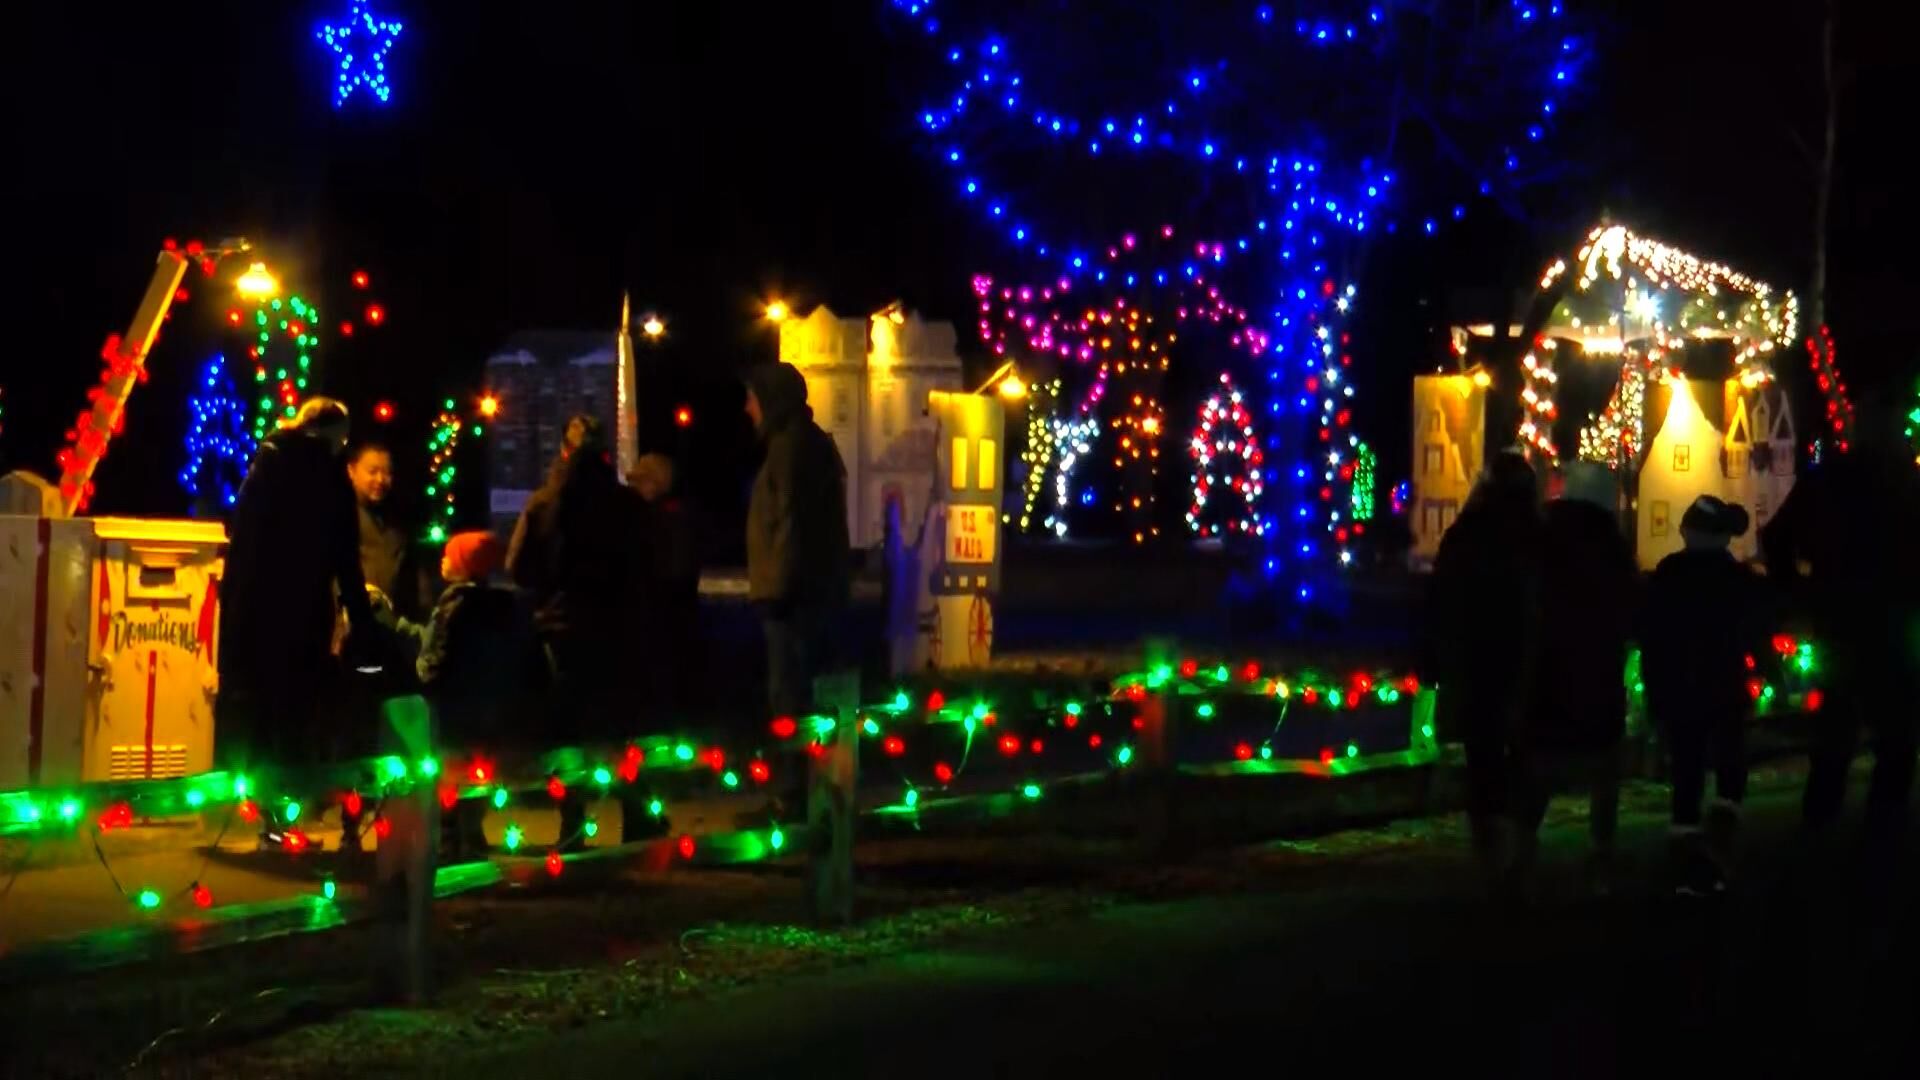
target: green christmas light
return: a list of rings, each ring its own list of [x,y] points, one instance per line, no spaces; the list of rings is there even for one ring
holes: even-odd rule
[[[1350,742],[1346,748],[1346,756],[1349,758],[1356,758],[1359,754],[1359,747],[1354,743]]]
[[[1029,782],[1022,787],[1021,793],[1024,797],[1030,800],[1036,800],[1041,797],[1042,791],[1039,785]]]
[[[523,833],[519,825],[509,825],[504,834],[504,844],[509,852],[517,851],[523,842]]]
[[[971,717],[976,720],[985,720],[991,713],[991,708],[985,701],[974,703],[971,712]]]
[[[608,786],[612,783],[613,776],[612,772],[608,768],[604,766],[598,766],[593,770],[592,777],[594,783],[604,787]]]
[[[733,770],[728,770],[723,773],[722,778],[723,785],[730,789],[739,787],[740,781],[738,776]]]
[[[1081,716],[1083,711],[1083,706],[1078,701],[1069,701],[1064,708],[1067,715],[1075,717]]]
[[[1215,708],[1210,702],[1202,702],[1196,709],[1196,716],[1200,719],[1204,720],[1211,719],[1215,716]]]
[[[64,821],[71,822],[75,821],[80,814],[81,806],[77,800],[69,798],[62,801],[59,808],[59,815]]]
[[[383,772],[388,781],[395,782],[406,779],[408,772],[408,767],[404,761],[396,757],[390,757],[383,760]]]
[[[650,801],[648,805],[648,811],[651,816],[658,817],[662,815],[664,808],[662,801],[656,798]]]
[[[674,752],[676,759],[682,762],[690,762],[694,759],[695,753],[693,747],[685,742],[675,745]]]
[[[1434,734],[1434,728],[1432,724],[1423,724],[1421,727],[1421,733],[1424,738],[1432,738]]]
[[[865,718],[862,723],[862,727],[863,733],[869,736],[877,736],[881,730],[877,722],[870,718]]]
[[[892,709],[897,712],[902,712],[911,708],[912,702],[911,698],[905,690],[897,691],[892,703]]]
[[[298,820],[302,812],[302,805],[296,801],[289,800],[284,806],[282,815],[285,822],[291,824]]]
[[[153,910],[159,908],[162,902],[162,897],[157,891],[149,888],[141,890],[136,899],[140,907],[147,910]]]
[[[508,803],[509,799],[509,794],[506,788],[502,787],[496,787],[491,798],[492,804],[495,809],[504,809]]]
[[[596,820],[589,818],[583,823],[583,835],[588,838],[596,837],[599,830],[598,824]]]
[[[236,799],[245,799],[248,795],[250,785],[248,779],[244,776],[236,776],[233,782],[233,794]]]
[[[417,767],[422,777],[431,778],[435,777],[439,774],[440,768],[437,759],[429,757],[422,760]]]
[[[1328,701],[1331,707],[1336,708],[1340,707],[1342,703],[1342,698],[1341,693],[1337,690],[1329,690],[1327,694]]]
[[[905,792],[903,798],[903,805],[910,809],[916,807],[920,797],[919,793],[916,788],[908,787]]]
[[[777,825],[771,831],[768,838],[769,847],[776,852],[782,850],[785,844],[786,838],[784,833]]]
[[[1116,764],[1123,767],[1130,764],[1134,756],[1134,752],[1131,746],[1122,744],[1116,752],[1115,757]]]
[[[335,881],[331,879],[328,879],[323,882],[322,889],[322,894],[325,899],[329,901],[335,900],[337,895],[337,887]]]
[[[1216,667],[1212,673],[1212,677],[1215,682],[1224,683],[1230,680],[1231,674],[1228,668],[1224,664]]]
[[[1260,748],[1259,753],[1262,760],[1271,760],[1274,753],[1270,745],[1263,744]]]
[[[1157,688],[1167,683],[1173,677],[1173,668],[1169,665],[1162,664],[1156,666],[1149,671],[1147,682],[1148,688]]]

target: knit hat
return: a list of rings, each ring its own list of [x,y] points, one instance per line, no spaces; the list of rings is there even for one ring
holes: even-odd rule
[[[479,582],[485,581],[497,571],[504,560],[504,551],[499,541],[492,533],[480,530],[455,533],[447,541],[442,556],[449,579]]]
[[[1683,533],[1694,533],[1704,537],[1711,537],[1722,543],[1745,534],[1749,524],[1749,515],[1741,505],[1728,503],[1712,495],[1702,495],[1691,504],[1682,516],[1680,527]]]
[[[753,368],[747,373],[746,382],[761,407],[763,432],[770,432],[780,427],[790,416],[807,408],[808,387],[803,374],[793,365],[782,362]]]

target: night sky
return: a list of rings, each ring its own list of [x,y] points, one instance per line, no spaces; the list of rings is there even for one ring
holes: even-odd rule
[[[329,59],[312,35],[316,22],[344,14],[347,0],[207,1],[101,11],[41,3],[10,14],[10,61],[4,71],[13,191],[0,464],[45,470],[96,371],[102,338],[125,328],[161,238],[249,236],[329,317],[350,314],[349,272],[366,268],[390,317],[384,329],[324,349],[325,388],[361,411],[382,397],[400,405],[390,436],[404,450],[423,439],[432,401],[477,390],[487,353],[520,329],[612,329],[623,289],[671,325],[657,358],[679,398],[700,403],[703,450],[730,477],[750,456],[732,373],[775,349],[758,307],[770,295],[858,314],[897,298],[933,317],[969,318],[968,274],[1020,265],[969,219],[912,123],[927,57],[881,0],[788,4],[554,2],[516,5],[387,0],[375,9],[408,25],[389,62],[393,104],[333,109]],[[1484,317],[1602,213],[1782,285],[1803,289],[1809,265],[1814,173],[1794,138],[1818,145],[1819,5],[1703,0],[1685,4],[1570,4],[1602,21],[1601,64],[1588,73],[1563,177],[1522,201],[1519,221],[1483,209],[1422,251],[1391,246],[1373,261],[1360,427],[1382,448],[1383,472],[1403,476],[1408,372],[1432,367],[1440,328],[1452,317]],[[1829,298],[1843,366],[1858,384],[1881,381],[1916,362],[1898,319],[1913,277],[1903,264],[1915,236],[1900,159],[1911,123],[1911,73],[1900,58],[1908,28],[1849,4],[1840,35],[1844,96]],[[226,298],[185,307],[164,332],[126,426],[98,474],[97,510],[176,514],[186,382],[215,339]]]

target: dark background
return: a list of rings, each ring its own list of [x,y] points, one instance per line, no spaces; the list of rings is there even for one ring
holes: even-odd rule
[[[3,74],[13,212],[0,383],[6,389],[0,465],[45,471],[94,377],[102,338],[125,328],[162,238],[247,236],[334,321],[359,307],[346,278],[364,267],[389,315],[384,328],[325,344],[321,385],[365,416],[376,399],[395,401],[400,494],[414,496],[433,402],[477,394],[487,353],[519,329],[613,329],[623,290],[670,322],[666,341],[641,348],[655,387],[645,439],[681,452],[699,500],[726,517],[753,456],[734,373],[776,351],[759,309],[768,296],[859,314],[898,298],[929,316],[970,323],[969,273],[1020,265],[970,218],[914,129],[929,59],[882,0],[797,4],[554,2],[520,5],[390,0],[375,11],[408,24],[388,63],[394,102],[333,109],[330,58],[312,36],[315,23],[343,15],[346,0],[265,5],[221,1],[94,11],[79,5],[32,5],[10,16],[13,49]],[[1781,285],[1804,290],[1811,263],[1812,148],[1820,137],[1819,5],[1702,0],[1687,4],[1571,3],[1603,29],[1575,122],[1554,146],[1568,168],[1503,214],[1484,204],[1435,240],[1394,240],[1370,257],[1360,329],[1359,429],[1381,449],[1383,485],[1404,475],[1409,373],[1438,363],[1449,320],[1503,317],[1549,259],[1603,214]],[[1902,202],[1913,98],[1904,17],[1847,6],[1841,22],[1842,123],[1828,303],[1844,367],[1855,384],[1884,384],[1915,364],[1903,313],[1915,224]],[[178,513],[187,380],[217,345],[225,295],[177,310],[97,480],[99,512]],[[678,403],[694,405],[697,424],[682,436],[664,420]]]

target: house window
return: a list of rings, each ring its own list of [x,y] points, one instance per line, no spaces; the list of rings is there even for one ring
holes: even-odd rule
[[[964,437],[957,437],[952,440],[950,487],[953,492],[966,491],[969,473],[968,466],[968,440]]]
[[[851,422],[852,415],[853,394],[844,392],[835,395],[834,407],[835,425],[843,427]]]
[[[1667,535],[1669,522],[1669,504],[1665,501],[1652,501],[1649,506],[1649,535],[1655,537],[1663,537]]]
[[[1676,444],[1673,449],[1673,457],[1672,472],[1685,472],[1690,470],[1690,444]]]
[[[1727,449],[1727,476],[1732,479],[1739,479],[1746,476],[1749,468],[1749,448],[1742,446],[1735,446]]]
[[[1423,500],[1421,504],[1420,526],[1422,535],[1437,536],[1442,533],[1450,526],[1456,515],[1457,503],[1453,500]]]
[[[1430,444],[1423,449],[1422,475],[1431,475],[1439,473],[1443,467],[1443,452],[1440,445]]]
[[[1430,412],[1427,425],[1429,433],[1440,434],[1443,430],[1444,419],[1441,412],[1437,409]]]
[[[994,439],[983,438],[979,442],[978,465],[978,487],[983,490],[990,490],[995,486],[997,465],[996,458],[997,445]]]

